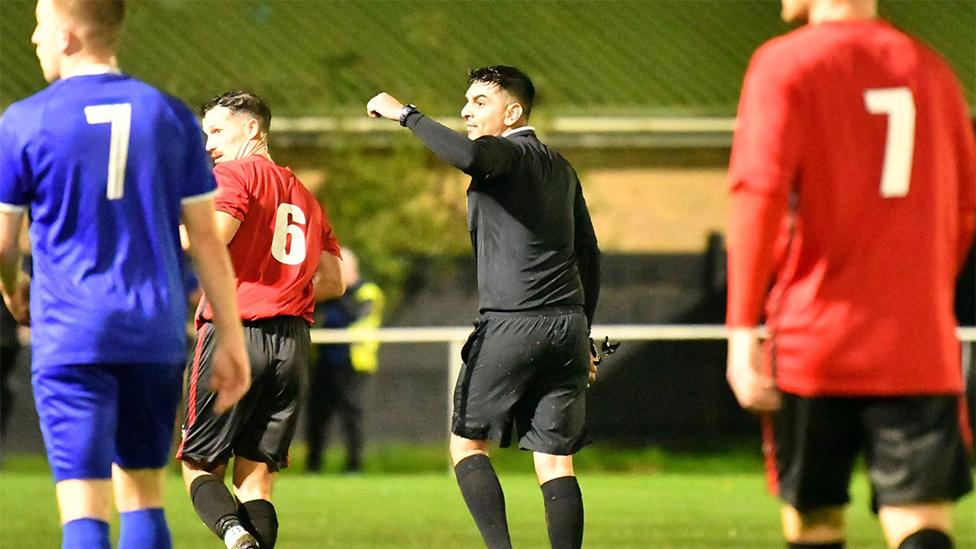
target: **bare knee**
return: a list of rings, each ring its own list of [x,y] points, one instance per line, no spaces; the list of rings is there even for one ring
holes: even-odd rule
[[[556,455],[534,452],[533,457],[535,470],[537,475],[537,479],[540,486],[545,483],[556,478],[571,476],[575,476],[573,466],[573,459],[571,455]]]
[[[164,469],[125,469],[113,464],[113,483],[116,506],[120,512],[126,512],[151,508],[161,508],[163,504],[164,482]]]
[[[789,505],[783,507],[781,512],[784,536],[787,541],[797,543],[826,543],[842,541],[845,537],[844,514],[844,507],[840,506],[823,508],[801,512]]]
[[[952,504],[946,501],[921,504],[915,504],[900,506],[882,506],[879,511],[879,516],[888,546],[892,548],[898,548],[903,541],[913,534],[922,530],[935,530],[947,533],[951,531],[952,525]]]
[[[181,470],[184,483],[188,493],[195,479],[205,475],[213,475],[223,480],[226,470],[227,464],[218,464],[209,466],[188,461],[183,461]]]
[[[112,481],[107,479],[70,479],[57,482],[56,491],[61,521],[62,524],[84,518],[89,518],[109,522],[112,509]]]
[[[272,472],[267,464],[238,457],[234,459],[234,467],[233,482],[237,498],[242,502],[260,499],[271,501],[274,483],[277,476],[277,472]]]
[[[462,460],[473,455],[478,454],[488,455],[488,444],[486,440],[478,440],[468,439],[452,434],[450,440],[449,449],[453,465],[457,465]]]

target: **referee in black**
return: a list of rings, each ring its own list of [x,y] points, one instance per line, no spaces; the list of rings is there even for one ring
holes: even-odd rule
[[[553,548],[581,548],[583,535],[583,508],[581,492],[573,470],[572,456],[583,444],[586,386],[597,370],[589,351],[589,332],[599,293],[599,249],[577,174],[563,157],[541,142],[528,122],[535,92],[531,80],[521,70],[506,66],[491,66],[472,71],[462,113],[467,138],[423,115],[414,105],[405,105],[384,92],[368,101],[368,114],[397,121],[418,136],[432,152],[472,177],[468,192],[468,223],[477,263],[481,319],[463,350],[464,365],[455,388],[450,450],[460,490],[488,548],[511,548],[502,489],[488,458],[488,440],[497,440],[502,448],[509,445],[515,432],[520,448],[534,451],[534,465],[545,502],[548,533]]]

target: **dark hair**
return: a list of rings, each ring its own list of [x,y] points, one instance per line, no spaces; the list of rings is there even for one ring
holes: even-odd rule
[[[531,112],[535,96],[535,88],[530,78],[522,71],[514,67],[501,65],[494,65],[471,70],[467,78],[469,85],[476,82],[495,84],[515,97],[523,107],[523,114],[527,119]]]
[[[87,39],[101,46],[113,48],[117,47],[121,34],[126,12],[126,2],[122,0],[56,0],[55,4],[73,20],[90,28]]]
[[[224,107],[236,112],[245,112],[255,117],[259,123],[259,128],[264,134],[269,131],[271,119],[271,110],[262,99],[251,92],[240,90],[226,92],[213,98],[201,106],[199,115],[204,116],[212,109],[216,107]]]

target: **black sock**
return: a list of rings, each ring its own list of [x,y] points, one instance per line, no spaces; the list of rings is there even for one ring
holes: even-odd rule
[[[581,492],[575,476],[566,476],[550,480],[540,486],[544,497],[546,521],[550,542],[553,549],[576,549],[582,546],[584,523],[584,512]]]
[[[466,504],[477,525],[486,544],[489,549],[511,549],[511,544],[505,511],[504,495],[496,474],[486,456],[482,454],[475,454],[460,461],[455,467],[457,481]]]
[[[269,501],[261,499],[242,502],[238,508],[238,513],[246,529],[254,535],[262,549],[274,549],[278,532],[278,520],[274,505]]]
[[[198,515],[202,520],[219,538],[223,539],[224,535],[228,529],[240,523],[234,498],[222,480],[213,474],[207,474],[198,477],[191,482],[190,491],[191,501]]]
[[[812,543],[794,542],[788,542],[787,545],[788,549],[843,549],[844,545],[844,541],[835,541],[833,542]]]
[[[946,532],[934,529],[923,529],[912,534],[902,541],[898,549],[952,549],[954,546],[952,540]]]

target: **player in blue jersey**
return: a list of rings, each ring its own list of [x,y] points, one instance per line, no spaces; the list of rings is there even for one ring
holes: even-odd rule
[[[216,234],[212,196],[216,187],[195,118],[183,104],[118,71],[115,54],[126,7],[121,0],[39,0],[36,11],[37,25],[32,38],[48,87],[33,96],[11,105],[0,119],[0,289],[12,312],[32,325],[32,382],[42,431],[54,479],[63,528],[63,548],[108,548],[113,487],[120,518],[119,547],[126,549],[170,548],[172,544],[162,509],[164,467],[168,460],[186,349],[184,269],[179,237],[181,215],[191,242],[199,278],[214,309],[218,353],[212,381],[223,409],[237,401],[249,387],[249,366],[234,296],[233,278],[227,250]],[[18,238],[25,213],[29,213],[33,268],[29,288],[19,268]]]

